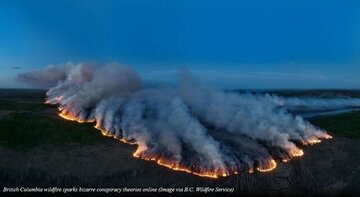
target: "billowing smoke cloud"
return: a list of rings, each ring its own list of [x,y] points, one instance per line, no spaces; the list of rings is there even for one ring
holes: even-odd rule
[[[300,156],[304,153],[297,145],[302,144],[313,144],[330,137],[324,130],[317,128],[301,117],[287,110],[299,108],[308,109],[355,106],[360,106],[360,101],[355,99],[344,99],[338,100],[285,98],[271,95],[266,95],[227,93],[202,86],[197,83],[186,73],[182,73],[179,88],[142,88],[140,79],[135,72],[128,68],[118,65],[94,66],[85,64],[69,65],[46,68],[42,71],[22,74],[19,78],[40,84],[57,84],[47,92],[47,103],[59,105],[60,115],[64,118],[81,122],[96,122],[96,128],[100,129],[104,135],[111,136],[125,142],[139,145],[134,156],[149,160],[153,160],[160,164],[175,169],[191,172],[199,175],[215,177],[221,175],[226,175],[243,171],[252,171],[256,169],[260,171],[270,170],[276,166],[275,160],[287,161],[293,157]],[[51,71],[52,75],[47,75]]]
[[[24,73],[18,75],[16,79],[19,81],[22,81],[41,88],[48,88],[52,86],[54,86],[60,81],[64,81],[71,69],[75,67],[76,66],[72,63],[70,62],[63,65],[58,66],[54,65],[50,65],[45,68],[45,69],[41,70]]]

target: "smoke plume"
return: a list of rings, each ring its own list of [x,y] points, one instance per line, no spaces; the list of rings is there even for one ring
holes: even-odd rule
[[[75,65],[70,62],[60,66],[52,65],[47,66],[45,69],[19,74],[16,79],[19,81],[22,81],[36,86],[42,88],[50,88],[51,86],[55,86],[58,82],[64,80],[68,74],[69,72]]]
[[[128,68],[117,64],[101,66],[95,66],[84,64],[68,64],[64,66],[47,67],[42,71],[25,73],[18,76],[21,80],[43,85],[55,85],[47,91],[47,103],[59,106],[60,115],[64,118],[81,122],[96,122],[96,128],[100,129],[104,135],[113,137],[125,142],[134,144],[138,146],[134,156],[153,161],[176,170],[181,170],[203,176],[215,177],[235,174],[241,171],[267,171],[276,167],[276,161],[287,161],[294,157],[303,155],[303,151],[299,148],[299,144],[305,145],[319,142],[323,139],[331,138],[325,131],[312,125],[306,120],[292,112],[299,108],[312,110],[322,108],[342,108],[352,106],[360,107],[360,101],[356,99],[313,99],[285,98],[273,95],[268,95],[228,93],[203,86],[197,83],[186,73],[181,74],[179,87],[175,88],[166,87],[156,88],[142,88],[140,79],[134,71]]]

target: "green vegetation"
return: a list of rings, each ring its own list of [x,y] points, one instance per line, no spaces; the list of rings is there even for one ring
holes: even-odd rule
[[[26,151],[36,146],[43,145],[59,146],[68,143],[81,143],[85,144],[102,143],[105,141],[100,132],[90,123],[85,123],[81,124],[61,119],[52,110],[57,107],[52,105],[47,105],[43,103],[45,96],[45,91],[41,90],[0,90],[0,110],[11,112],[10,114],[2,117],[0,117],[0,145],[19,150]]]
[[[17,107],[15,103],[9,100],[0,100],[0,109],[3,110],[17,110]]]
[[[0,145],[2,145],[19,150],[27,150],[41,144],[61,145],[67,143],[102,143],[104,140],[99,131],[93,128],[93,124],[87,123],[81,124],[74,122],[58,119],[54,117],[50,117],[46,114],[22,112],[24,113],[14,113],[0,119]]]
[[[42,101],[45,97],[45,90],[29,89],[0,89],[0,98],[3,99],[12,100],[16,99],[17,100],[36,101]]]
[[[0,109],[3,110],[9,110],[20,111],[24,111],[39,112],[44,110],[48,108],[54,108],[57,106],[45,105],[44,103],[40,102],[26,102],[7,100],[0,100]]]
[[[315,125],[328,130],[329,131],[342,136],[352,138],[360,138],[360,112],[349,112],[351,113],[341,114],[336,116],[320,117],[316,118],[310,121]]]
[[[44,105],[45,92],[42,90],[32,90],[4,89],[0,89],[0,110],[8,110],[20,112],[18,111],[24,111],[39,112],[48,108],[53,108],[57,106]]]

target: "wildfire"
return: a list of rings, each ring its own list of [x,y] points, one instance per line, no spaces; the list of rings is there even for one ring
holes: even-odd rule
[[[92,119],[88,120],[82,120],[78,118],[70,113],[64,110],[60,110],[59,116],[63,118],[64,119],[72,121],[76,121],[80,123],[89,122],[94,122],[96,121]]]
[[[107,137],[111,137],[120,141],[124,143],[134,145],[138,145],[137,150],[133,154],[134,157],[143,159],[148,161],[152,161],[162,166],[172,169],[172,170],[184,172],[202,177],[213,178],[226,177],[232,174],[239,174],[238,169],[222,170],[200,170],[202,169],[193,170],[188,167],[180,165],[179,162],[169,160],[165,158],[161,158],[157,156],[144,156],[143,153],[147,150],[147,146],[138,142],[129,141],[128,139],[124,138],[119,138],[114,134],[105,130],[96,124],[95,127],[96,129],[100,130],[102,135]],[[67,120],[74,121],[81,123],[88,122],[95,122],[95,119],[85,120],[79,119],[79,118],[67,111],[59,108],[59,116]],[[266,166],[261,166],[256,168],[257,171],[262,172],[268,172],[273,170],[278,166],[275,160],[271,159]],[[299,149],[295,149],[289,153],[291,157],[296,157],[303,156],[304,154],[303,150]],[[316,138],[317,139],[311,139],[302,143],[305,145],[311,145],[322,141]],[[325,139],[330,139],[333,137],[327,134],[326,133]],[[288,158],[280,160],[283,162],[287,162],[291,159]],[[252,174],[254,171],[252,168],[247,171]]]
[[[302,142],[302,144],[307,145],[311,145],[316,144],[322,142],[321,140],[315,137],[316,138],[309,139],[305,141]],[[332,136],[328,134],[324,134],[326,135],[322,136],[323,139],[332,139]]]
[[[258,167],[257,170],[261,172],[267,172],[271,171],[276,168],[277,164],[275,161],[276,160],[271,159],[273,160],[270,160],[269,165],[264,168],[262,167]]]
[[[295,157],[299,157],[304,155],[304,154],[303,150],[299,149],[296,149],[290,152],[291,157],[292,156]]]
[[[229,176],[225,173],[217,173],[209,171],[210,172],[202,172],[200,173],[194,172],[190,170],[185,167],[183,167],[176,163],[162,159],[159,159],[157,162],[159,165],[164,166],[171,169],[176,171],[180,171],[193,174],[198,176],[212,178],[217,178],[221,175],[225,177],[225,176]]]
[[[140,158],[140,154],[148,149],[147,148],[145,145],[139,144],[137,149],[133,154],[134,157]],[[150,160],[154,160],[157,158],[150,158]]]
[[[172,169],[172,170],[184,172],[192,174],[203,177],[214,178],[219,178],[217,177],[221,176],[225,177],[230,175],[229,174],[225,172],[220,172],[204,171],[200,173],[199,172],[195,172],[191,170],[186,167],[182,166],[177,162],[168,160],[163,158],[158,158],[155,156],[142,156],[141,154],[148,149],[147,148],[145,145],[140,144],[137,149],[133,154],[134,157],[143,159],[149,161],[154,161],[158,164],[165,167]]]
[[[333,137],[331,135],[327,134],[323,137],[326,139],[332,139]]]
[[[321,140],[317,138],[311,138],[313,139],[309,139],[302,141],[303,146],[304,145],[313,145],[321,142]]]
[[[67,114],[63,112],[60,112],[59,115],[61,117],[64,119],[72,121],[78,121],[78,119],[74,116],[70,115],[72,114]]]
[[[308,140],[305,144],[306,145],[311,145],[316,144],[321,142],[321,140],[317,139],[312,139]]]
[[[146,146],[139,145],[137,150],[135,151],[133,155],[134,157],[143,159],[149,161],[154,161],[158,164],[176,171],[180,171],[192,174],[203,177],[213,178],[226,177],[231,175],[232,174],[239,174],[238,170],[237,169],[217,171],[194,171],[184,166],[181,166],[178,162],[169,160],[162,158],[158,158],[155,156],[142,156],[142,153],[147,150]],[[256,168],[258,172],[267,172],[271,171],[276,168],[277,164],[272,158],[266,166],[264,166]],[[247,172],[252,173],[255,171],[251,169]]]

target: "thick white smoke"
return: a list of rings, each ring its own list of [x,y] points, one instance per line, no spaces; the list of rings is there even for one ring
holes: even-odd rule
[[[141,82],[136,73],[130,69],[116,64],[97,67],[84,64],[64,66],[64,70],[57,68],[52,75],[48,75],[43,83],[56,81],[56,85],[47,92],[47,103],[58,105],[62,115],[67,118],[79,121],[96,121],[96,127],[106,135],[112,136],[124,141],[138,144],[138,149],[134,155],[141,158],[153,160],[167,164],[171,163],[171,167],[184,168],[200,174],[209,173],[217,175],[234,173],[243,170],[251,170],[257,167],[261,171],[274,167],[274,159],[287,160],[293,157],[302,155],[302,150],[298,148],[297,144],[308,144],[317,142],[321,139],[330,137],[321,129],[317,128],[301,117],[289,112],[288,109],[301,107],[305,109],[328,108],[338,108],[352,106],[360,106],[360,101],[356,99],[309,99],[287,98],[269,95],[264,95],[228,93],[201,86],[186,74],[182,75],[180,84],[178,88],[141,88]],[[48,68],[41,72],[27,73],[20,75],[22,79],[30,82],[39,81],[48,72]]]

